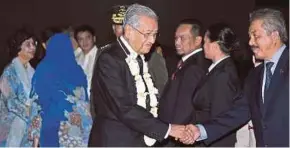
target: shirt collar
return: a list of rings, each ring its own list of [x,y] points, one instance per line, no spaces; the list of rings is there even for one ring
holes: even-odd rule
[[[120,38],[123,43],[128,50],[129,50],[131,56],[132,54],[134,58],[137,58],[138,54],[137,52],[133,50],[133,49],[125,39],[122,35]],[[142,54],[141,57],[143,56]]]
[[[74,50],[75,55],[79,55],[77,54],[81,53],[85,56],[87,57],[88,56],[93,54],[94,56],[94,54],[98,49],[95,44],[92,49],[86,54],[85,55],[83,51],[82,53],[82,50],[79,46],[76,50],[75,52]]]
[[[231,57],[228,55],[226,56],[211,64],[211,65],[208,69],[209,72],[217,65],[221,62],[227,58]]]
[[[74,52],[75,55],[77,55],[81,53],[82,51],[82,50],[79,46]]]
[[[93,54],[94,55],[96,54],[94,53],[98,50],[96,46],[95,46],[89,51],[90,52],[85,55],[89,55],[88,56]]]
[[[275,66],[277,64],[282,54],[286,47],[286,46],[284,43],[275,53],[270,60],[265,60],[264,62],[265,64],[269,62],[273,62]]]
[[[186,55],[182,57],[183,62],[185,62],[188,58],[197,53],[203,50],[202,48],[199,48],[193,51],[189,54]]]

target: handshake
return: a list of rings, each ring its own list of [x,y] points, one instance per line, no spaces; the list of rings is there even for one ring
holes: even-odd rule
[[[200,134],[199,128],[192,124],[185,125],[181,125],[171,124],[171,129],[169,133],[169,135],[175,138],[175,140],[178,140],[183,143],[188,145],[190,144],[194,144],[195,141],[199,138]]]

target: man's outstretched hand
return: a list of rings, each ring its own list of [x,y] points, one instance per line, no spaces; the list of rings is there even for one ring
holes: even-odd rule
[[[194,144],[196,140],[200,137],[200,131],[198,127],[192,124],[189,124],[185,126],[185,130],[184,133],[186,134],[183,134],[183,137],[179,138],[180,142],[181,142],[188,145],[190,144]]]

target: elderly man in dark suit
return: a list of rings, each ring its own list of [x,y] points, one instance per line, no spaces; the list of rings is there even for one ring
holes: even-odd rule
[[[99,57],[94,75],[92,80],[93,96],[96,114],[90,136],[89,146],[124,146],[122,147],[137,146],[141,147],[153,145],[156,140],[161,141],[169,136],[181,138],[185,135],[184,130],[185,126],[165,123],[161,121],[157,118],[158,102],[158,92],[153,83],[148,70],[147,62],[144,61],[144,55],[150,51],[152,45],[155,41],[158,30],[158,18],[154,11],[147,7],[137,4],[133,4],[128,9],[125,15],[124,24],[124,34],[113,43],[112,46],[103,51]]]
[[[187,129],[193,132],[196,135],[188,139],[181,139],[185,143],[190,144],[197,140],[207,139],[204,141],[209,144],[232,130],[245,123],[250,119],[252,120],[256,141],[256,145],[260,147],[289,147],[289,50],[285,44],[288,40],[286,28],[282,13],[276,10],[266,8],[254,11],[250,16],[250,22],[249,33],[250,39],[249,43],[257,59],[262,59],[263,63],[255,68],[249,75],[246,81],[243,92],[237,97],[234,105],[231,109],[208,122],[194,126],[195,125],[188,125]]]

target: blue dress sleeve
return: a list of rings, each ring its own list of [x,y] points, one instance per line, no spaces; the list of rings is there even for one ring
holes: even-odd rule
[[[21,118],[25,121],[28,122],[29,112],[30,107],[25,104],[25,100],[27,100],[26,96],[25,96],[23,88],[21,87],[21,83],[17,76],[11,71],[7,71],[9,70],[5,71],[4,72],[1,78],[1,83],[2,91],[1,89],[4,99],[5,97],[4,102],[6,102],[8,111],[13,113]]]

